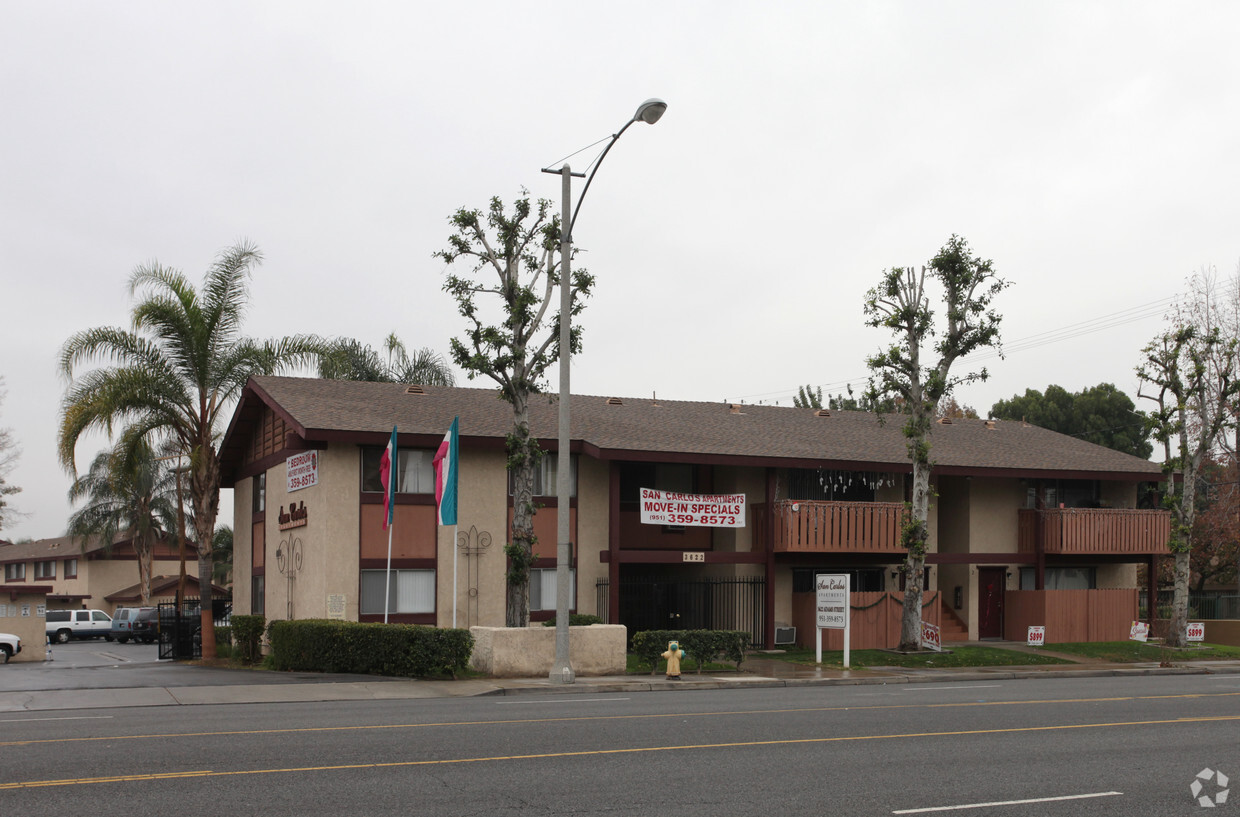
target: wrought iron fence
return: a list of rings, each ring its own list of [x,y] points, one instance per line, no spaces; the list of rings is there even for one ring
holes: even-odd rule
[[[1189,593],[1189,619],[1204,620],[1240,619],[1240,595],[1217,592]],[[1157,601],[1156,618],[1169,620],[1175,592],[1169,589],[1157,591]],[[1142,589],[1139,593],[1139,616],[1144,620],[1148,613],[1148,593]]]
[[[751,633],[751,645],[757,647],[765,646],[765,577],[727,577],[689,580],[669,578],[624,578],[620,580],[619,622],[609,615],[609,579],[601,579],[596,582],[596,609],[607,622],[625,624],[630,635],[643,630],[670,629],[742,630]]]
[[[160,659],[186,660],[201,657],[201,601],[197,598],[185,598],[179,608],[176,603],[159,603],[158,608],[159,626],[158,639]],[[216,626],[226,625],[231,617],[231,600],[215,598],[212,605],[213,619]]]

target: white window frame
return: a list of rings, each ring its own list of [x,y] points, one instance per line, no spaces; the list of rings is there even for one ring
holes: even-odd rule
[[[392,569],[388,597],[388,614],[435,614],[437,570],[433,569]],[[382,569],[363,569],[359,581],[359,614],[364,615],[383,615],[384,575],[386,571]]]
[[[530,611],[550,611],[554,612],[557,608],[557,568],[531,568],[530,573]],[[576,568],[570,568],[570,609],[576,609]]]

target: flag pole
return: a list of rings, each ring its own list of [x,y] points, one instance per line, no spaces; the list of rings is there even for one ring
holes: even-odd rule
[[[387,557],[387,561],[385,575],[385,593],[384,616],[384,624],[388,623],[388,618],[390,599],[390,583],[391,561],[392,539],[392,531],[394,524],[388,527],[389,536],[388,540]]]
[[[453,561],[453,606],[452,625],[453,629],[457,628],[457,615],[458,585],[457,574],[459,549],[457,545],[457,525],[451,525],[451,538],[454,556]]]

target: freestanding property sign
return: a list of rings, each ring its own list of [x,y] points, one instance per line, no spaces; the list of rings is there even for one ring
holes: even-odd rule
[[[1029,626],[1027,630],[1027,645],[1041,647],[1045,645],[1045,626]]]
[[[1204,623],[1199,622],[1187,624],[1186,635],[1186,640],[1190,642],[1204,642],[1205,638],[1205,627]]]
[[[850,575],[839,575],[819,574],[815,576],[816,598],[816,663],[822,663],[822,629],[844,629],[844,654],[843,667],[848,668],[850,664]]]

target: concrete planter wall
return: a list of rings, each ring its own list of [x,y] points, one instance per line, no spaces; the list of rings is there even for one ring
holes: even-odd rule
[[[540,626],[524,628],[470,627],[475,642],[470,664],[471,668],[494,677],[546,677],[551,671],[555,656],[555,628]],[[624,674],[626,667],[626,628],[622,625],[596,625],[570,627],[570,658],[574,672],[580,676]]]

